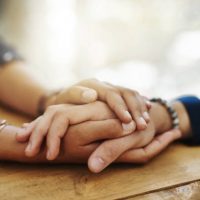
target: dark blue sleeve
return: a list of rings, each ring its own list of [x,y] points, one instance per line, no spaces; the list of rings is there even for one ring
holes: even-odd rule
[[[190,141],[187,141],[191,144],[198,145],[200,145],[200,99],[198,97],[194,96],[184,96],[177,99],[178,100],[183,103],[188,113],[190,120],[192,131],[193,136]]]

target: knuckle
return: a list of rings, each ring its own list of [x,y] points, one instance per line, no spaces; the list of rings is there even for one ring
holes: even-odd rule
[[[115,87],[109,86],[109,89],[107,91],[107,95],[115,95],[113,94],[121,95],[121,93],[119,89]]]
[[[124,94],[128,95],[137,96],[137,91],[127,88],[124,88],[123,91]]]

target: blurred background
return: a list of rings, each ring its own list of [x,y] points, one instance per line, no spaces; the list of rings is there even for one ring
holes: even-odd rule
[[[160,96],[168,98],[183,94],[195,94],[200,95],[200,86],[199,82],[200,70],[200,0],[125,0],[45,0],[41,1],[29,0],[0,0],[0,36],[19,51],[34,70],[39,78],[47,85],[55,89],[63,86],[70,85],[82,79],[95,77],[101,80],[128,87],[138,90],[145,95],[154,96]]]

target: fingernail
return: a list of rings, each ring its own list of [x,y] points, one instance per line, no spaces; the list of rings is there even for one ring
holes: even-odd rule
[[[146,121],[149,121],[150,119],[150,117],[148,113],[146,111],[145,113],[144,111],[143,116]]]
[[[126,118],[132,119],[132,118],[131,114],[127,111],[125,111],[124,114]]]
[[[140,117],[137,121],[138,126],[139,124],[139,129],[145,129],[147,126],[147,124],[143,117]]]
[[[25,150],[26,152],[30,152],[32,147],[32,145],[33,144],[29,143]]]
[[[125,135],[132,133],[135,129],[136,127],[135,123],[132,121],[131,122],[127,124],[123,123],[122,124],[122,125],[124,132]]]
[[[152,105],[152,103],[148,100],[147,99],[146,104],[148,107],[148,109],[150,109]]]
[[[95,90],[87,90],[83,92],[82,96],[85,101],[92,101],[96,100],[97,96],[97,94]]]
[[[97,173],[103,170],[105,166],[105,163],[102,158],[98,157],[94,158],[93,158],[91,162],[91,166],[90,166],[93,172]]]

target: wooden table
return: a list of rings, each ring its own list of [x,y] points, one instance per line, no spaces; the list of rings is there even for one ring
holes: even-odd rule
[[[0,162],[0,200],[80,200],[90,200],[95,199],[106,200],[117,199],[140,200],[172,200],[176,199],[181,200],[187,200],[189,199],[196,200],[200,199],[200,147],[189,147],[179,144],[177,144],[170,147],[158,157],[148,164],[143,166],[137,166],[130,164],[115,164],[111,166],[103,172],[99,174],[94,174],[90,173],[85,165],[35,165],[37,164],[32,165],[7,162]],[[20,124],[28,119],[22,117],[3,109],[0,109],[0,113],[11,122],[15,124]]]

